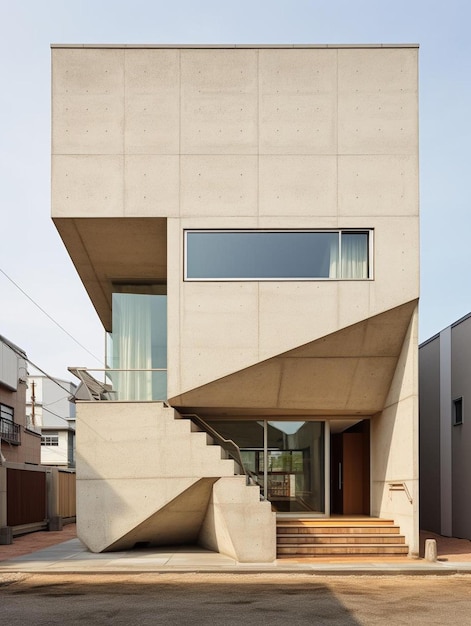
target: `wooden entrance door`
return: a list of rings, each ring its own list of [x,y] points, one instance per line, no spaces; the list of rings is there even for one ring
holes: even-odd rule
[[[369,456],[369,422],[365,420],[344,432],[332,435],[331,440],[331,513],[347,515],[369,515],[370,511],[369,504],[370,494],[369,485],[370,479]]]

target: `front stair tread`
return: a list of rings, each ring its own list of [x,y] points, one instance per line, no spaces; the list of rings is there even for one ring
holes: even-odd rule
[[[352,556],[356,555],[382,556],[406,556],[408,553],[408,547],[405,545],[391,546],[386,549],[384,545],[375,546],[373,545],[359,545],[353,546],[349,545],[331,546],[320,546],[311,546],[304,548],[278,546],[277,553],[278,558],[285,556],[313,557],[320,556]]]
[[[321,527],[314,526],[308,527],[283,526],[277,525],[278,534],[297,534],[302,535],[317,534],[322,535],[355,534],[399,534],[401,529],[397,526],[388,526],[374,527],[368,526],[354,527],[346,525],[339,527],[331,527],[327,526]]]
[[[326,544],[330,543],[339,544],[367,543],[370,544],[374,543],[379,544],[405,544],[405,536],[396,534],[360,534],[362,535],[348,534],[320,535],[308,535],[300,536],[300,534],[282,534],[277,536],[278,540],[278,545],[287,544],[292,544],[298,542],[303,545],[311,543],[318,544]]]
[[[351,519],[347,518],[338,519],[322,518],[295,518],[291,519],[287,518],[279,518],[276,524],[287,525],[325,526],[342,526],[346,525],[351,526],[360,526],[395,525],[394,520],[373,518],[355,518]]]
[[[311,519],[302,517],[294,519],[277,519],[277,554],[278,558],[289,557],[298,558],[367,556],[372,557],[402,557],[408,555],[409,549],[405,542],[405,537],[400,534],[400,527],[395,524],[393,520],[389,520],[374,518],[365,518]]]

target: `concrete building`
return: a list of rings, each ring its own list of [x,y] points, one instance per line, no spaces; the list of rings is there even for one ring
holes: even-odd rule
[[[5,460],[14,463],[40,464],[40,430],[27,419],[26,410],[27,366],[27,357],[23,350],[4,337],[0,336],[0,430],[1,452]]]
[[[308,554],[307,547],[290,551],[291,529],[300,519],[321,521],[337,515],[387,519],[399,526],[412,555],[418,552],[418,413],[417,404],[418,190],[417,45],[341,46],[132,46],[53,45],[52,217],[110,339],[106,385],[100,386],[103,374],[78,371],[83,383],[77,404],[78,535],[94,552],[136,545],[193,542],[230,554],[242,561],[272,561],[276,555],[275,520],[288,545],[278,538],[278,554]],[[222,440],[232,439],[240,450],[239,463],[221,457],[231,445]],[[252,483],[234,472],[242,467]]]
[[[420,345],[419,352],[420,457],[420,518],[422,528],[444,535],[471,539],[471,505],[467,496],[471,485],[471,426],[467,418],[467,407],[470,399],[471,379],[471,315],[470,313]]]
[[[73,468],[75,464],[75,404],[68,399],[76,392],[76,385],[68,381],[60,379],[53,379],[41,375],[36,376],[28,376],[28,387],[26,397],[26,410],[29,421],[36,424],[41,429],[41,464]]]

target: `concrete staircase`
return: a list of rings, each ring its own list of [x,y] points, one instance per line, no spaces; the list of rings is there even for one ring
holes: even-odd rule
[[[196,544],[224,553],[242,562],[272,562],[276,555],[276,521],[269,502],[260,500],[260,487],[246,484],[246,475],[240,475],[240,468],[221,446],[187,419],[183,419],[175,410],[157,402],[81,402],[77,406],[77,529],[79,538],[93,552],[128,550],[136,546],[154,546]]]
[[[409,550],[405,542],[404,536],[400,534],[400,528],[391,520],[364,517],[366,518],[277,519],[277,558],[347,557],[351,556],[380,557],[390,557],[407,556]]]

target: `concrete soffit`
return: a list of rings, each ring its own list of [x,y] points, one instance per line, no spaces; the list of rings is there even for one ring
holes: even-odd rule
[[[111,332],[112,318],[112,294],[114,285],[135,284],[150,284],[167,283],[167,218],[114,218],[55,218],[54,222],[89,296],[105,329]]]
[[[382,410],[392,381],[407,331],[417,303],[414,300],[314,341],[222,378],[169,399],[169,403],[181,412],[196,412],[203,416],[233,417],[266,416],[370,416]]]

